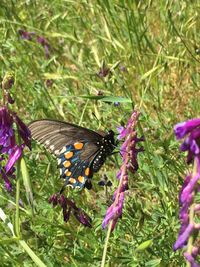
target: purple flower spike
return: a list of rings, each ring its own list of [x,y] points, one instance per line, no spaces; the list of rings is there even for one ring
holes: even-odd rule
[[[21,157],[23,149],[25,146],[25,144],[30,145],[30,134],[26,131],[27,127],[19,118],[16,113],[12,112],[9,108],[11,102],[14,103],[10,100],[8,89],[10,90],[14,80],[12,78],[12,74],[7,74],[3,79],[2,85],[2,89],[3,101],[4,105],[0,109],[0,174],[4,181],[6,189],[11,192],[12,187],[11,183],[11,179],[15,178],[15,170],[14,166],[18,159]],[[16,144],[16,133],[23,139],[24,143]],[[17,130],[19,131],[14,130],[14,124],[17,124]]]
[[[118,195],[118,199],[108,208],[106,215],[102,224],[102,227],[105,228],[106,226],[111,221],[112,221],[112,225],[111,230],[113,231],[117,222],[120,217],[121,219],[123,206],[124,198],[124,192],[122,192]]]
[[[185,179],[182,187],[179,194],[179,199],[180,209],[179,216],[181,225],[178,237],[174,245],[174,250],[180,249],[184,248],[186,250],[184,253],[185,259],[189,262],[190,266],[196,267],[200,267],[200,264],[196,262],[196,258],[199,253],[199,247],[193,246],[198,236],[198,233],[200,229],[200,224],[195,223],[197,217],[200,209],[200,203],[195,203],[195,196],[200,190],[200,185],[199,187],[200,179],[200,118],[196,118],[188,121],[177,124],[174,128],[175,134],[177,139],[184,138],[183,142],[180,147],[181,151],[188,151],[187,160],[187,164],[193,163],[193,171],[187,175]],[[188,242],[190,238],[193,242]]]
[[[58,204],[62,209],[63,215],[63,219],[66,223],[70,218],[70,216],[73,212],[74,217],[82,224],[85,226],[90,227],[92,227],[91,222],[91,218],[81,209],[77,207],[74,201],[67,198],[62,194],[62,195],[58,194],[53,194],[49,199],[49,203],[52,203],[53,207],[57,206]]]
[[[135,173],[138,169],[137,156],[140,151],[143,151],[143,149],[139,149],[136,147],[138,143],[145,139],[141,138],[138,138],[135,128],[137,124],[139,113],[136,111],[134,111],[131,116],[126,127],[121,126],[117,128],[119,134],[118,139],[125,139],[121,147],[120,151],[122,158],[123,163],[120,169],[117,174],[117,178],[119,181],[119,185],[117,189],[114,193],[114,201],[112,205],[108,208],[103,222],[102,227],[105,228],[110,221],[112,223],[111,230],[113,231],[118,220],[118,219],[122,217],[122,213],[124,200],[125,191],[128,190],[128,178],[129,172]]]

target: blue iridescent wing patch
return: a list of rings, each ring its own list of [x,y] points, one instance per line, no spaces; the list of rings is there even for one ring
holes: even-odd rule
[[[83,149],[86,144],[87,143],[77,142],[72,145],[68,145],[63,147],[59,156],[58,157],[58,165],[60,169],[60,176],[66,180],[64,186],[70,186],[73,188],[77,188],[81,189],[85,186],[84,185],[88,179],[92,175],[90,167],[90,161],[85,159],[86,160],[82,160],[80,156]]]

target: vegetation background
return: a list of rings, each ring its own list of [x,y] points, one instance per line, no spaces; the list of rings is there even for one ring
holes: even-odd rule
[[[129,178],[129,189],[126,197],[123,216],[110,238],[107,256],[107,266],[162,266],[186,266],[181,252],[173,252],[172,247],[177,237],[179,228],[178,215],[178,190],[183,181],[185,171],[184,158],[179,152],[179,145],[174,139],[173,128],[175,123],[197,116],[199,111],[200,89],[199,71],[200,53],[199,30],[200,26],[199,13],[200,1],[176,1],[172,0],[162,1],[103,0],[59,1],[0,0],[0,58],[1,78],[8,71],[13,71],[15,78],[15,84],[11,91],[15,101],[14,109],[25,122],[43,118],[54,118],[75,123],[94,130],[114,129],[127,121],[134,108],[141,112],[139,130],[140,135],[145,135],[146,140],[144,144],[145,152],[139,155],[139,170],[137,174]],[[21,180],[20,197],[24,205],[20,209],[21,237],[47,267],[72,266],[100,266],[106,233],[101,226],[107,207],[112,201],[112,194],[117,186],[116,173],[121,163],[119,154],[110,159],[94,177],[93,190],[79,192],[65,191],[65,195],[75,199],[78,206],[82,207],[93,219],[93,228],[85,228],[72,218],[67,223],[63,222],[62,213],[59,208],[53,209],[47,199],[54,193],[59,191],[63,183],[59,178],[55,159],[40,146],[33,143],[32,151],[25,150],[24,154],[32,185],[35,211],[33,215],[27,201],[25,188]],[[18,242],[13,238],[6,224],[0,221],[0,266],[37,266]],[[1,182],[0,206],[14,225],[15,210],[15,189],[11,194],[7,192]],[[105,173],[114,184],[106,194],[105,189],[97,185]],[[49,55],[45,55],[44,45],[36,41],[36,36],[43,36],[48,43]],[[31,40],[22,39],[19,30],[34,32]],[[107,75],[101,75],[103,66],[109,70]],[[107,99],[97,99],[98,94],[111,97]],[[121,102],[118,106],[115,102]]]

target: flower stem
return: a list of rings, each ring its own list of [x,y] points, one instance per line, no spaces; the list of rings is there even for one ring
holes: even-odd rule
[[[190,256],[192,253],[192,251],[194,239],[193,233],[189,238],[188,240],[187,247],[187,251],[189,254]],[[194,205],[195,207],[194,203],[190,208],[189,219],[189,220],[191,224],[194,220]],[[187,267],[191,267],[191,263],[187,261],[186,265]]]
[[[112,219],[109,224],[107,233],[105,242],[104,247],[103,254],[102,258],[101,267],[104,267],[105,265],[107,251],[109,238],[110,236],[112,224]]]
[[[47,267],[37,256],[33,251],[27,244],[24,240],[20,240],[18,241],[21,246],[27,253],[35,263],[38,267]]]
[[[20,158],[17,163],[17,172],[16,189],[16,206],[15,223],[15,233],[17,237],[20,237],[20,230],[19,213],[19,208],[20,192]]]

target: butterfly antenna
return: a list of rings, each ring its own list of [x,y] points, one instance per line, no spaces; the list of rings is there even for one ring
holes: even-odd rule
[[[128,155],[128,152],[127,151],[119,150],[120,151],[116,151],[111,154],[112,155],[119,153],[120,153],[121,157],[122,157],[122,153],[121,152],[127,153]]]

